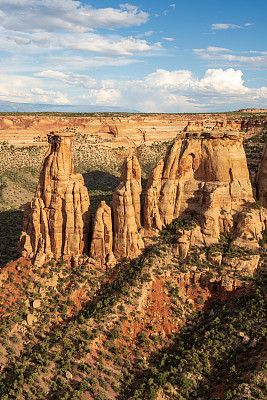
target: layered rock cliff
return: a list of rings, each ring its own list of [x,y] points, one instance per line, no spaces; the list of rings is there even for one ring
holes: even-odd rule
[[[217,123],[227,129],[234,129],[253,132],[267,125],[267,120],[265,116],[255,118],[251,117],[234,114],[149,114],[111,114],[108,116],[100,113],[93,116],[82,116],[78,117],[29,115],[17,116],[10,115],[0,116],[0,129],[2,141],[7,141],[11,144],[17,146],[34,145],[43,144],[46,140],[46,134],[51,130],[62,130],[67,128],[74,129],[83,134],[90,135],[99,135],[103,138],[108,138],[114,146],[125,144],[127,147],[132,140],[136,143],[171,140],[176,136],[178,131],[185,129],[188,131],[192,130],[201,129],[206,131],[211,130]]]
[[[87,189],[85,187],[82,175],[74,173],[74,169],[72,161],[71,148],[72,141],[74,134],[69,132],[61,133],[52,133],[49,136],[49,141],[50,147],[43,161],[40,174],[39,182],[34,199],[27,207],[24,214],[23,229],[19,244],[19,254],[25,257],[35,258],[35,263],[41,263],[53,257],[57,259],[61,257],[75,260],[84,252],[88,252],[89,244],[89,235],[91,220],[90,203]]]
[[[261,232],[264,228],[266,216],[255,216],[255,225],[252,229],[248,224],[244,225],[242,221],[248,218],[246,212],[240,218],[240,213],[247,207],[254,202],[245,153],[242,144],[242,139],[237,132],[228,132],[217,136],[216,129],[208,136],[196,137],[193,132],[194,139],[176,139],[174,143],[169,150],[164,160],[160,160],[151,175],[147,184],[144,207],[144,227],[147,235],[152,235],[174,220],[179,217],[187,218],[194,215],[199,224],[194,230],[177,232],[178,253],[186,256],[190,243],[199,245],[215,243],[219,240],[221,232],[226,232],[235,238],[240,245],[248,242],[252,245],[258,246],[257,240],[261,237]],[[238,241],[240,239],[241,231],[243,239]],[[251,234],[247,233],[250,228]]]

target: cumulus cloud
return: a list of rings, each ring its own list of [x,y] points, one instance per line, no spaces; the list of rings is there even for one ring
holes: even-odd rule
[[[244,67],[253,68],[267,67],[267,52],[249,51],[245,53],[250,54],[254,55],[243,55],[239,53],[235,53],[229,49],[217,47],[209,47],[205,49],[193,49],[193,53],[199,58],[204,60],[208,60],[218,62],[222,65],[240,66]]]
[[[0,25],[6,29],[11,31],[22,32],[36,32],[41,31],[52,32],[60,30],[71,32],[86,32],[98,28],[102,28],[111,29],[123,27],[138,26],[144,23],[148,20],[149,15],[135,6],[127,4],[123,4],[118,8],[94,8],[89,5],[82,5],[81,1],[69,0],[38,0],[0,0]]]
[[[235,109],[245,104],[255,105],[259,103],[262,105],[267,105],[267,87],[250,89],[244,83],[242,71],[231,68],[225,70],[221,69],[208,69],[202,78],[195,77],[191,71],[187,70],[182,70],[168,71],[163,69],[159,69],[140,80],[127,80],[123,81],[113,80],[103,80],[97,81],[85,75],[76,75],[69,73],[61,73],[57,71],[45,71],[36,75],[40,78],[41,77],[57,79],[66,84],[82,87],[88,89],[86,97],[91,104],[96,104],[128,107],[148,112],[180,112],[211,109],[215,110],[228,109]]]
[[[243,71],[231,69],[224,70],[220,69],[208,69],[202,79],[194,78],[192,72],[187,70],[168,71],[160,69],[149,75],[146,80],[150,87],[160,88],[166,91],[181,91],[187,93],[196,93],[205,94],[211,92],[215,95],[217,94],[222,95],[242,94],[247,91],[247,88],[243,86],[244,81],[242,79]]]
[[[37,87],[38,88],[32,88],[30,92],[34,95],[33,99],[35,100],[37,98],[39,103],[43,103],[62,104],[70,104],[70,100],[67,97],[67,96],[58,91],[45,90]]]
[[[0,74],[1,85],[0,92],[0,96],[1,100],[30,103],[38,103],[61,104],[70,104],[70,100],[68,99],[67,95],[58,90],[51,89],[47,87],[48,85],[44,84],[44,82],[36,77],[31,77],[15,75],[4,74]]]
[[[242,70],[230,68],[224,70],[217,67],[206,71],[202,77],[195,76],[190,70],[176,70],[170,71],[163,69],[159,69],[138,80],[131,80],[126,77],[122,80],[114,79],[98,80],[91,76],[59,70],[47,70],[41,71],[30,77],[0,74],[1,83],[0,98],[11,101],[48,103],[57,104],[79,104],[83,103],[107,106],[114,106],[131,108],[146,112],[183,112],[206,111],[221,111],[249,107],[267,107],[267,87],[249,88],[244,82]]]

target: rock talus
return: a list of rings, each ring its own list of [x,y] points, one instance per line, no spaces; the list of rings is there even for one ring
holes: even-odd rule
[[[75,259],[83,253],[88,251],[89,243],[89,235],[91,220],[90,202],[87,189],[85,188],[82,175],[74,173],[74,169],[72,161],[71,147],[74,134],[69,132],[61,133],[51,133],[49,136],[50,147],[43,161],[40,174],[39,182],[34,199],[28,206],[25,211],[23,225],[23,230],[19,244],[19,253],[25,257],[35,257],[35,263],[41,263],[53,257],[57,259],[62,256],[66,259],[71,258]]]

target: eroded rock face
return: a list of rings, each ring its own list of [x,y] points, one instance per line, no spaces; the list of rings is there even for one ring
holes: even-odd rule
[[[259,201],[261,202],[264,207],[267,207],[267,145],[264,149],[259,169],[256,178],[257,189]]]
[[[241,139],[238,134],[227,134],[219,138],[213,137],[207,138],[203,137],[192,139],[177,139],[169,150],[164,160],[159,161],[148,181],[145,198],[144,209],[144,227],[147,235],[151,235],[180,216],[185,218],[195,213],[200,223],[202,239],[208,244],[218,241],[221,231],[229,232],[233,228],[235,214],[241,210],[242,206],[248,202],[254,202],[245,155]],[[187,251],[186,239],[184,235],[179,238],[181,254]]]
[[[113,228],[114,236],[113,251],[116,258],[129,257],[136,257],[144,246],[144,244],[140,233],[141,225],[140,198],[142,189],[141,186],[141,169],[138,160],[134,155],[126,158],[123,164],[120,182],[113,195],[112,205],[113,217]]]
[[[105,201],[102,201],[99,206],[96,213],[95,218],[92,238],[90,256],[102,265],[111,263],[114,259],[113,250],[113,234],[112,225],[111,208],[106,205]]]
[[[69,132],[61,133],[52,133],[49,136],[50,147],[43,161],[40,174],[39,183],[35,196],[25,211],[23,226],[23,230],[19,244],[19,253],[25,257],[35,257],[35,263],[41,264],[52,257],[58,258],[62,256],[66,259],[70,258],[77,259],[84,251],[87,252],[89,244],[89,235],[91,220],[90,203],[87,189],[85,187],[82,175],[74,173],[74,169],[72,161],[71,149],[72,141],[74,134]]]

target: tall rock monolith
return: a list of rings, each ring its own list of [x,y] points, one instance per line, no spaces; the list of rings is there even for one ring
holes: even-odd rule
[[[130,156],[125,159],[122,168],[122,172],[120,182],[113,195],[112,205],[113,221],[113,231],[114,235],[113,250],[115,257],[119,259],[125,257],[133,258],[140,254],[141,250],[144,246],[140,231],[141,227],[141,205],[140,201],[142,188],[141,185],[141,169],[138,161],[135,156]]]
[[[74,169],[72,161],[71,147],[74,134],[71,132],[64,132],[56,133],[52,132],[48,137],[50,147],[43,161],[40,174],[39,183],[34,198],[24,211],[23,231],[20,238],[19,247],[19,254],[25,257],[35,258],[35,264],[40,264],[52,258],[58,259],[60,258],[76,260],[84,252],[88,252],[89,248],[89,235],[91,220],[90,202],[87,189],[84,185],[84,181],[82,175],[74,173]]]
[[[95,259],[100,265],[108,265],[114,261],[113,248],[113,235],[112,222],[111,209],[103,200],[99,206],[96,213],[94,223],[90,253],[91,257]]]
[[[267,207],[267,146],[265,146],[262,156],[261,161],[258,172],[256,176],[256,183],[258,198],[261,203],[264,207]]]

